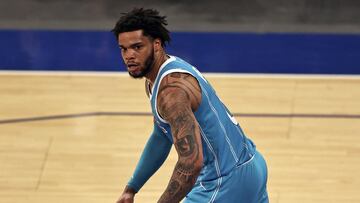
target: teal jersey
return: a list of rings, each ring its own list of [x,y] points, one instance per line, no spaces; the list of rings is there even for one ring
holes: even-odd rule
[[[170,56],[170,58],[161,66],[152,88],[150,97],[152,110],[156,123],[162,130],[168,139],[173,142],[170,126],[167,121],[161,118],[157,110],[157,101],[158,89],[162,79],[168,74],[176,72],[189,74],[196,78],[200,86],[202,99],[198,108],[194,113],[196,119],[199,125],[203,150],[203,166],[199,176],[197,182],[208,181],[217,179],[219,185],[221,185],[222,177],[227,175],[236,167],[250,160],[255,153],[255,146],[250,139],[246,137],[239,124],[219,98],[210,84],[196,68],[178,57]]]

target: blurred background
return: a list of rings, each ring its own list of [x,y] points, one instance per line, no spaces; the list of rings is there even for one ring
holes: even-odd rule
[[[360,74],[360,2],[355,0],[229,0],[220,2],[213,0],[154,0],[150,1],[140,0],[129,1],[115,0],[1,0],[0,5],[0,69],[13,70],[71,70],[124,71],[118,49],[110,31],[121,14],[135,7],[149,7],[157,9],[164,15],[168,16],[169,29],[173,32],[172,41],[167,52],[185,58],[204,72],[276,73],[354,74]]]

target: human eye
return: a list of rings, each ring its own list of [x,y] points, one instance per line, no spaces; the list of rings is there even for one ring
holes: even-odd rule
[[[139,45],[135,45],[133,48],[136,50],[140,50],[142,47],[142,45],[138,44]]]
[[[125,52],[127,49],[121,46],[119,47],[121,51],[121,52]]]

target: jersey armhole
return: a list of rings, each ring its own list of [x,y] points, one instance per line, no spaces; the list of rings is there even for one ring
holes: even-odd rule
[[[168,75],[175,72],[180,73],[185,73],[190,75],[195,78],[199,85],[201,92],[203,91],[200,82],[196,76],[192,73],[189,71],[181,69],[171,69],[169,70],[164,72],[161,76],[158,82],[158,87],[159,87],[163,78]],[[156,95],[155,100],[155,108],[156,116],[158,117],[161,122],[169,124],[168,123],[168,121],[167,121],[161,117],[158,111],[157,105],[157,101],[158,91],[159,88],[157,88],[156,92],[157,93],[152,95]]]

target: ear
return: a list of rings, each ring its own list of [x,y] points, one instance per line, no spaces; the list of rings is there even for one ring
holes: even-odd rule
[[[162,48],[162,44],[160,39],[158,38],[156,39],[155,39],[153,43],[154,43],[154,51],[156,52],[161,50]]]

